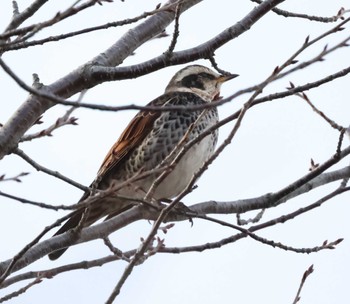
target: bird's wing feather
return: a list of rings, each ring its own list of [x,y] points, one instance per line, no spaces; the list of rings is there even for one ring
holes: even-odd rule
[[[149,133],[152,130],[155,120],[160,116],[161,112],[159,111],[140,111],[131,121],[121,135],[117,141],[112,147],[106,156],[98,172],[98,177],[103,178],[106,174],[112,170],[115,170],[120,163],[127,158],[127,157],[139,144]],[[147,106],[163,106],[168,103],[169,99],[168,94],[165,94],[150,102]]]
[[[142,112],[135,116],[128,126],[121,135],[117,142],[114,144],[106,156],[98,172],[98,176],[103,176],[113,168],[115,168],[125,157],[131,151],[145,138],[152,128],[154,122],[157,116],[155,112]]]

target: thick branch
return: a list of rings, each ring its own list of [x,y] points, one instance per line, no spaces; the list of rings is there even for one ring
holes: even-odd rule
[[[69,74],[50,85],[42,88],[43,92],[51,93],[65,98],[69,97],[82,90],[96,85],[102,81],[89,83],[89,75],[88,71],[91,66],[95,64],[106,66],[115,66],[119,64],[133,52],[138,47],[151,38],[163,31],[174,19],[174,12],[161,10],[155,14],[132,30],[129,31],[107,50],[94,58],[89,62],[73,71]],[[25,132],[33,125],[37,118],[55,104],[45,99],[34,96],[30,96],[14,114],[0,131],[0,159],[13,150]],[[200,0],[190,0],[182,5],[182,12],[201,1]],[[175,0],[169,0],[167,6],[177,1]]]
[[[224,214],[239,213],[273,207],[281,204],[293,198],[310,191],[316,188],[335,181],[350,177],[350,167],[344,167],[346,168],[331,172],[322,174],[307,182],[304,182],[301,187],[295,187],[300,181],[310,177],[311,173],[293,183],[284,189],[274,193],[269,193],[265,195],[255,198],[224,202],[213,201],[209,201],[196,204],[190,207],[192,211],[202,214]],[[285,190],[288,189],[290,190],[294,188],[296,189],[286,194]],[[350,152],[350,148],[346,149],[348,155]]]
[[[11,272],[21,269],[41,258],[45,256],[52,251],[78,243],[90,241],[95,239],[107,237],[112,231],[115,231],[131,223],[141,219],[146,219],[150,217],[145,207],[141,206],[132,208],[108,221],[83,229],[80,233],[79,240],[76,240],[76,235],[68,232],[51,238],[40,243],[30,248],[22,258],[18,260],[12,269]],[[10,264],[12,260],[11,259],[0,263],[0,276],[3,274]]]
[[[16,28],[20,25],[26,20],[36,13],[48,0],[36,0],[26,9],[21,13],[14,16],[10,23],[7,27],[5,31],[8,31]]]
[[[167,53],[165,53],[150,60],[137,65],[126,67],[111,68],[102,66],[96,66],[92,67],[92,78],[105,81],[118,80],[130,77],[130,73],[134,77],[142,76],[168,66],[182,64],[194,61],[200,59],[208,58],[213,55],[216,50],[251,28],[251,26],[277,5],[285,1],[283,0],[272,0],[270,1],[265,1],[261,4],[253,9],[248,15],[234,25],[226,29],[216,36],[200,45],[186,50],[172,53],[170,58]]]
[[[107,50],[84,65],[49,86],[43,87],[42,91],[47,92],[66,98],[80,91],[94,86],[104,81],[117,79],[111,72],[116,72],[114,69],[110,70],[106,68],[120,64],[127,57],[137,48],[148,40],[161,32],[174,18],[174,12],[160,11],[127,33]],[[210,41],[196,48],[178,53],[177,55],[173,54],[169,62],[161,62],[164,58],[160,57],[150,66],[147,64],[141,72],[131,70],[119,72],[119,79],[136,77],[156,70],[167,65],[173,65],[192,61],[196,59],[208,57],[213,51],[248,29],[272,8],[285,0],[267,0],[257,7],[251,12],[240,22],[233,27],[229,28]],[[30,96],[27,101],[23,104],[0,130],[0,159],[13,150],[23,135],[33,124],[40,115],[54,105],[46,99],[34,96]],[[181,6],[181,12],[200,2],[200,0],[185,1]],[[170,5],[177,1],[169,0]]]
[[[13,267],[12,272],[17,270],[23,268],[53,251],[61,248],[97,239],[106,237],[113,232],[131,223],[141,219],[155,220],[158,216],[158,212],[151,211],[146,206],[138,205],[108,221],[83,229],[80,233],[78,241],[74,234],[68,232],[44,241],[29,249],[23,257]],[[304,185],[294,192],[290,193],[288,197],[283,198],[283,200],[276,200],[279,196],[280,191],[274,194],[270,194],[257,198],[246,200],[242,200],[230,202],[216,202],[210,201],[190,206],[191,210],[195,213],[197,212],[201,214],[212,213],[219,213],[223,214],[244,212],[245,211],[274,206],[283,202],[288,199],[309,191],[314,188],[331,182],[345,178],[350,176],[350,166],[340,170],[324,174],[319,176],[312,181]],[[183,215],[178,215],[174,213],[168,216],[167,221],[180,221],[189,218]],[[0,263],[0,275],[6,270],[11,261],[10,260]],[[350,152],[350,147],[343,151],[343,155]]]

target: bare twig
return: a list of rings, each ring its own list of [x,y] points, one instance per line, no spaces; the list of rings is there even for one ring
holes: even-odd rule
[[[236,216],[238,225],[243,226],[241,225],[246,225],[252,223],[256,223],[260,221],[265,211],[264,207],[262,210],[258,212],[254,218],[251,218],[247,220],[241,218],[241,213],[237,213]]]
[[[300,299],[300,295],[303,287],[306,281],[310,274],[312,274],[314,270],[313,265],[311,265],[304,273],[299,286],[297,293],[293,302],[293,304],[297,304],[298,303]]]
[[[208,58],[212,65],[214,69],[218,71],[219,73],[223,75],[227,75],[231,74],[231,73],[224,70],[220,68],[219,67],[215,60],[214,55],[213,53],[212,55],[208,56]]]
[[[317,55],[308,61],[295,65],[295,60],[299,54],[312,45],[324,38],[341,30],[344,25],[350,21],[350,18],[347,19],[326,32],[311,40],[307,38],[299,49],[290,57],[288,62],[284,63],[284,66],[276,67],[279,71],[278,76],[275,72],[275,79],[280,79],[294,72],[304,68],[320,60],[325,56],[338,49],[347,45],[350,38],[350,36],[331,48],[326,48],[318,55]],[[80,103],[79,105],[74,101],[68,101],[53,95],[33,89],[27,85],[22,81],[16,75],[4,62],[0,60],[0,64],[7,73],[24,89],[35,95],[46,98],[57,103],[65,105],[84,107],[94,109],[112,111],[136,109],[141,110],[147,110],[164,111],[165,108],[160,109],[159,107],[145,107],[132,105],[128,106],[118,106],[120,107]],[[307,85],[295,87],[292,83],[288,91],[269,95],[260,99],[256,99],[252,104],[252,106],[262,102],[268,101],[279,98],[282,98],[314,88],[333,80],[339,77],[343,77],[349,73],[350,68],[346,68],[339,72],[312,83],[308,83]],[[243,94],[255,91],[255,90],[263,84],[259,84],[252,87],[241,90],[225,99],[213,102],[207,105],[193,106],[186,107],[187,110],[193,110],[222,105]],[[122,68],[113,69],[113,74],[115,74],[117,70],[130,69],[140,72],[144,67],[146,63],[144,63],[139,66],[133,66]],[[218,68],[212,55],[208,54],[209,58],[212,64],[216,69],[224,74],[228,73]],[[285,72],[281,72],[285,67],[290,65],[294,63],[294,67]],[[183,106],[170,106],[169,110],[183,109]],[[111,76],[112,71],[109,71],[109,79]]]
[[[295,94],[300,97],[308,103],[312,109],[314,111],[321,117],[333,128],[341,132],[341,131],[345,129],[345,128],[339,125],[333,120],[329,118],[326,114],[318,109],[317,108],[311,101],[308,96],[304,93]]]
[[[64,117],[67,115],[63,115],[65,116],[58,118],[54,124],[45,129],[33,134],[25,135],[21,138],[20,142],[29,141],[39,138],[47,136],[49,137],[52,136],[52,132],[57,129],[63,126],[68,125],[77,125],[77,118],[75,117]]]
[[[326,23],[335,22],[338,20],[343,18],[343,15],[349,10],[344,10],[344,8],[339,9],[339,10],[336,15],[329,17],[313,16],[306,14],[295,13],[279,9],[280,8],[275,8],[271,10],[274,12],[278,15],[280,15],[284,17],[291,17],[305,19],[312,21],[314,21]],[[259,4],[263,2],[262,0],[251,0],[252,2],[259,3]]]
[[[343,188],[339,186],[339,188],[313,203],[308,206],[299,209],[289,214],[281,216],[263,223],[256,225],[252,226],[247,230],[250,232],[255,232],[275,225],[284,223],[312,210],[319,207],[323,204],[336,196],[346,192],[350,191],[350,187]],[[189,246],[183,247],[176,247],[172,248],[168,247],[161,249],[160,252],[169,253],[173,253],[177,254],[187,252],[201,252],[207,250],[211,250],[216,248],[220,248],[225,245],[233,243],[239,240],[248,236],[248,234],[244,233],[239,233],[232,236],[228,237],[216,242],[207,243],[200,245]],[[323,243],[327,246],[330,244],[329,248],[323,248],[326,249],[335,249],[331,247],[338,244],[343,240],[339,239],[331,243]],[[195,213],[189,213],[188,216],[195,216]],[[324,245],[315,247],[316,248],[321,247]],[[318,251],[318,249],[315,250]]]
[[[35,34],[41,30],[45,28],[53,25],[84,10],[95,5],[97,0],[90,0],[86,2],[79,6],[76,6],[77,1],[72,5],[62,12],[56,12],[55,16],[46,21],[39,23],[34,24],[20,29],[16,29],[21,23],[33,15],[47,0],[42,1],[38,0],[25,10],[22,14],[17,15],[2,35],[0,35],[0,39],[5,39],[15,35],[19,37],[23,37],[22,41],[31,37]]]
[[[20,173],[15,176],[10,177],[6,177],[6,175],[5,174],[1,175],[0,176],[0,182],[10,181],[21,182],[23,181],[20,178],[28,175],[30,173],[26,172],[22,172]]]
[[[40,97],[45,98],[50,101],[63,104],[65,101],[65,99],[43,91],[41,91],[33,87],[29,86],[13,72],[11,68],[0,58],[0,65],[7,74],[22,88],[32,94]],[[72,106],[78,106],[78,102],[74,101],[69,105]],[[79,105],[80,107],[82,103],[80,103]]]
[[[6,197],[20,202],[26,204],[32,205],[38,207],[46,209],[55,210],[55,211],[60,210],[70,210],[75,209],[69,206],[61,205],[57,206],[40,202],[37,202],[23,198],[0,191],[0,196]]]
[[[42,6],[49,0],[36,0],[32,2],[30,6],[21,13],[18,12],[18,7],[13,11],[16,11],[9,25],[7,26],[6,31],[8,31],[12,30],[16,28],[26,20],[29,18],[39,10],[41,6]],[[0,39],[4,38],[8,38],[6,37],[1,37]]]
[[[57,171],[54,171],[42,166],[36,162],[21,150],[17,148],[12,152],[17,155],[23,159],[28,163],[33,166],[36,170],[41,171],[49,175],[53,176],[66,182],[71,185],[80,189],[84,191],[89,191],[89,187],[87,187],[63,175]]]
[[[292,59],[292,63],[294,63],[294,67],[283,73],[280,73],[279,77],[281,78],[294,72],[305,68],[316,62],[324,61],[324,57],[329,54],[343,47],[348,47],[348,42],[350,39],[350,35],[329,49],[327,45],[321,50],[321,52],[309,60],[296,65],[295,65],[298,61],[295,60],[299,54],[307,48],[323,39],[329,35],[334,34],[343,30],[344,28],[343,26],[350,21],[350,17],[338,24],[334,27],[311,40],[309,36],[307,36],[303,44],[295,54]]]
[[[48,232],[55,227],[59,226],[60,224],[72,216],[72,213],[69,214],[61,218],[54,223],[46,227],[45,228],[39,235],[19,251],[11,260],[7,265],[5,271],[1,272],[0,270],[0,286],[7,277],[9,275],[10,275],[17,262],[24,256],[26,252],[39,242],[42,237]]]
[[[172,39],[170,44],[167,50],[164,54],[165,54],[168,60],[170,59],[175,48],[179,34],[179,26],[180,10],[183,0],[182,0],[180,1],[179,1],[176,7],[175,13],[174,24],[175,22],[174,29]]]
[[[112,232],[123,227],[127,224],[142,218],[154,219],[154,212],[152,217],[149,208],[146,214],[142,214],[146,209],[142,206],[136,206],[110,220],[82,230],[80,238],[76,243],[80,243],[107,236]],[[45,241],[31,249],[25,257],[16,263],[16,270],[20,269],[51,251],[73,244],[72,236],[68,233],[58,236],[49,240]],[[336,196],[350,190],[350,187],[341,187],[322,198],[316,202],[308,206],[291,213],[255,226],[250,227],[248,231],[253,232],[273,226],[279,223],[283,223],[320,206]],[[240,233],[217,242],[195,246],[190,246],[183,248],[161,248],[159,252],[179,253],[181,252],[200,251],[217,248],[227,244],[232,243],[240,239],[247,237],[247,233]],[[4,262],[0,264],[0,274],[3,270],[5,266],[8,269],[10,262]],[[72,216],[68,215],[61,219],[54,224],[47,228],[48,230],[59,223]],[[173,206],[168,207],[163,210],[162,218],[166,216],[165,212],[169,213]],[[137,263],[137,256],[135,255],[130,263]],[[6,277],[15,265],[11,263],[11,269],[6,271]],[[159,227],[161,223],[156,222],[152,229]],[[194,216],[190,212],[187,216]],[[140,247],[138,252],[144,247],[144,243],[141,249]],[[139,256],[142,257],[143,253]]]
[[[174,13],[162,11],[150,17],[145,21],[136,26],[98,56],[90,60],[83,66],[50,85],[45,88],[46,92],[50,92],[54,95],[58,95],[67,98],[79,92],[83,89],[88,89],[102,82],[96,77],[94,81],[90,76],[92,76],[91,70],[95,67],[100,66],[116,66],[122,63],[133,51],[153,37],[163,31],[166,26],[173,21]],[[0,130],[0,159],[12,151],[20,139],[24,134],[43,113],[53,106],[49,99],[38,98],[35,96],[30,96],[16,112],[16,116],[12,116],[7,123]],[[182,12],[197,4],[201,0],[189,0],[184,3],[181,10]],[[168,0],[167,5],[171,6],[176,1],[172,0]],[[262,9],[258,10],[262,14],[266,5],[262,5]],[[267,0],[267,3],[277,1],[283,1],[281,0]],[[33,103],[37,105],[33,108]],[[12,131],[14,127],[16,131]]]
[[[342,242],[344,240],[341,238],[331,242],[325,241],[320,246],[316,246],[311,248],[297,248],[290,246],[285,245],[280,242],[276,242],[259,236],[249,230],[233,224],[220,220],[204,215],[193,215],[193,217],[199,218],[213,222],[214,222],[223,226],[229,227],[239,231],[245,234],[255,240],[263,244],[274,247],[274,248],[278,248],[282,249],[286,251],[291,251],[297,253],[302,253],[306,254],[315,253],[325,249],[335,249],[335,246]]]
[[[34,280],[25,286],[16,291],[9,294],[1,298],[0,299],[0,303],[2,303],[11,299],[17,297],[22,294],[24,293],[30,288],[37,284],[42,282],[42,280],[40,277],[35,279]]]
[[[103,239],[104,243],[114,255],[118,256],[120,260],[123,260],[127,262],[130,262],[130,258],[125,255],[121,250],[113,246],[113,245],[108,237],[104,237]]]
[[[50,94],[46,94],[40,91],[34,89],[28,86],[24,83],[18,82],[22,88],[37,96],[46,98],[53,101],[58,104],[85,108],[95,110],[110,111],[114,112],[128,110],[136,110],[159,111],[161,112],[168,111],[184,110],[184,106],[180,105],[176,105],[163,107],[155,106],[141,106],[132,104],[123,106],[112,106],[87,103],[83,103],[77,104],[76,101],[68,101]],[[347,68],[313,82],[309,82],[306,84],[287,89],[288,90],[271,94],[255,99],[251,106],[252,107],[266,102],[284,98],[302,92],[316,88],[322,85],[343,77],[350,73],[350,67]],[[185,110],[191,111],[201,110],[222,105],[231,101],[235,98],[239,96],[253,91],[257,86],[253,86],[239,91],[225,98],[201,105],[187,105]],[[230,122],[238,117],[240,111],[238,111],[224,119],[210,131]],[[0,60],[0,67],[1,65],[1,58]]]
[[[344,129],[341,129],[339,136],[339,138],[338,142],[335,156],[338,157],[339,157],[341,153],[341,149],[343,142],[344,137],[346,130],[346,128],[342,128]]]
[[[164,54],[142,63],[133,66],[113,68],[100,67],[96,67],[93,72],[93,77],[97,77],[102,80],[110,81],[112,78],[116,80],[120,79],[132,71],[133,77],[141,76],[147,73],[152,72],[164,67],[178,64],[185,63],[199,59],[206,59],[214,54],[213,52],[229,41],[233,40],[234,38],[243,33],[241,26],[234,25],[221,33],[212,39],[198,46],[183,51],[173,52],[172,56],[168,61]],[[294,55],[292,61],[287,65],[295,63],[294,59],[309,46],[329,35],[337,32],[345,24],[350,21],[348,17],[347,19],[340,23],[330,30],[322,34],[316,38],[303,44]],[[242,20],[240,24],[244,22],[251,22],[252,20],[246,20],[248,16]],[[270,5],[265,0],[262,5]],[[281,78],[287,74],[281,74]]]
[[[114,22],[109,22],[101,25],[70,32],[65,34],[61,34],[56,36],[52,36],[45,38],[31,41],[17,40],[11,43],[7,43],[0,46],[2,51],[8,51],[21,49],[26,48],[37,45],[42,45],[49,42],[56,42],[65,39],[96,31],[108,29],[109,28],[122,26],[131,24],[139,21],[153,15],[157,12],[161,11],[165,11],[169,8],[165,7],[163,8],[159,8],[149,12],[146,12],[136,17]],[[13,31],[0,35],[0,39],[5,38],[9,36],[16,35],[26,31],[31,30],[31,27],[14,31]]]
[[[32,271],[20,274],[7,279],[1,284],[0,288],[5,288],[11,285],[24,280],[36,278],[40,276],[42,278],[52,278],[57,275],[63,273],[74,270],[83,269],[89,269],[95,267],[99,267],[103,265],[111,262],[120,260],[120,257],[116,255],[111,255],[101,258],[97,259],[88,261],[83,261],[49,269],[37,271]],[[128,257],[132,256],[136,252],[134,250],[124,254]]]
[[[58,118],[54,124],[45,129],[33,134],[23,136],[21,140],[21,142],[28,141],[30,141],[34,139],[46,136],[52,136],[52,132],[57,129],[63,126],[68,125],[77,125],[76,120],[77,122],[77,117],[71,117],[72,112],[77,108],[75,107],[71,107],[71,108],[67,110],[65,114],[62,117]],[[84,94],[85,95],[86,91],[82,91],[79,95],[79,97],[76,103],[79,104],[83,98]]]

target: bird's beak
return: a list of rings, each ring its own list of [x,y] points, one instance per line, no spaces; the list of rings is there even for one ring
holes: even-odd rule
[[[236,74],[229,74],[225,75],[222,75],[217,78],[217,82],[219,83],[223,83],[234,78],[238,77],[240,75]]]

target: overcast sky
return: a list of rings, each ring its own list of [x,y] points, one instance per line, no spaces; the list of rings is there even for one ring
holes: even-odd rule
[[[303,288],[301,303],[349,303],[350,262],[349,194],[345,194],[319,208],[288,223],[275,226],[257,235],[298,248],[320,246],[324,240],[333,241],[341,237],[346,239],[335,249],[307,255],[283,251],[246,239],[215,250],[178,255],[158,254],[136,268],[126,283],[116,303],[174,304],[179,303],[292,303],[304,271],[313,263],[315,270]],[[334,155],[339,135],[300,98],[294,96],[255,107],[248,112],[237,135],[232,143],[199,181],[197,190],[183,201],[188,205],[212,199],[220,201],[250,198],[279,190],[308,172],[311,157],[319,164]],[[307,35],[315,37],[336,25],[294,18],[284,18],[271,12],[255,24],[251,29],[216,52],[216,59],[221,68],[241,75],[223,86],[222,95],[227,96],[261,81],[300,47]],[[105,155],[136,112],[126,111],[116,113],[78,109],[72,114],[78,118],[79,126],[67,126],[55,131],[53,137],[40,139],[19,146],[36,161],[85,185],[92,181]],[[37,73],[44,84],[50,84],[103,51],[131,27],[127,26],[93,33],[56,43],[6,53],[2,58],[26,84],[32,84],[32,74]],[[115,262],[96,269],[76,271],[59,275],[52,280],[46,280],[10,303],[104,303],[127,265],[123,262]],[[249,1],[221,1],[207,0],[185,13],[180,20],[180,36],[175,50],[187,49],[205,41],[240,20],[257,5]],[[6,260],[14,255],[40,232],[64,213],[39,209],[0,197],[0,260]],[[56,179],[37,172],[17,156],[11,155],[0,161],[0,174],[11,176],[23,171],[32,173],[19,184],[12,182],[0,183],[0,190],[33,200],[55,204],[72,204],[80,198],[82,192]],[[143,105],[162,94],[171,76],[183,66],[173,66],[137,79],[102,84],[88,91],[83,102],[113,105],[137,104]],[[38,33],[38,38],[132,17],[153,9],[159,1],[115,1],[86,11],[50,29]],[[331,118],[343,126],[350,125],[349,76],[307,93],[312,102]],[[192,228],[189,222],[178,223],[164,236],[166,246],[184,246],[216,241],[234,234],[233,230],[196,219]],[[310,68],[299,72],[279,81],[266,90],[263,94],[284,90],[292,82],[299,85],[314,81],[349,66],[350,62],[349,49],[343,48]],[[24,271],[50,268],[77,261],[106,256],[109,252],[100,240],[71,248],[60,260],[53,262],[45,257]],[[333,16],[343,6],[349,5],[348,1],[288,0],[279,7],[293,12],[321,16]],[[0,123],[5,123],[12,114],[26,99],[27,94],[0,69],[0,85],[2,94]],[[139,222],[113,234],[111,238],[117,248],[128,250],[137,247],[141,237],[146,237],[152,226],[147,222]],[[282,206],[266,211],[264,221],[308,205],[339,186],[338,182],[293,200]],[[142,62],[166,51],[170,41],[169,37],[148,42],[122,64],[127,65]],[[327,42],[332,47],[350,34],[348,24],[344,31],[326,39],[297,58],[301,61],[311,58],[320,52]],[[31,22],[45,20],[74,1],[62,0],[46,4]],[[30,133],[50,125],[68,109],[62,106],[56,106],[44,114],[42,125],[33,127]],[[218,109],[222,118],[239,109],[248,98],[244,96]],[[11,17],[11,1],[3,1],[0,13],[0,28],[4,29]],[[220,143],[224,140],[233,124],[220,129]],[[31,1],[18,0],[19,9],[24,9]],[[219,218],[235,223],[235,215],[227,215]],[[210,66],[209,62],[201,60],[196,63]],[[345,160],[337,168],[347,165]],[[251,213],[243,217],[255,216]]]

